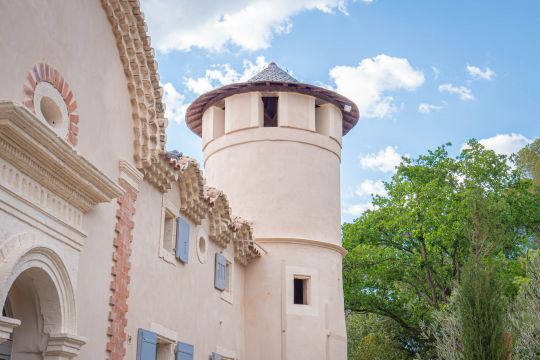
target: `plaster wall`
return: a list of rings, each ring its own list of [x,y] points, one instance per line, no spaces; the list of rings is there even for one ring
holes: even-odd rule
[[[315,97],[289,92],[279,92],[278,109],[278,120],[279,126],[291,127],[313,131],[315,131]]]
[[[224,135],[225,129],[225,111],[217,106],[212,106],[204,113],[202,121],[203,131],[202,130],[203,136],[203,144],[205,144],[211,140],[220,136]]]
[[[342,115],[340,110],[336,107],[331,104],[323,104],[315,109],[315,119],[317,132],[329,136],[333,138],[341,144],[342,138]]]
[[[221,137],[208,144],[204,150],[205,172],[208,184],[224,190],[234,211],[254,223],[254,238],[295,238],[310,239],[340,245],[340,146],[331,138],[315,133],[299,129],[262,127],[242,130]]]
[[[2,65],[0,69],[0,99],[9,100],[22,104],[24,97],[23,87],[28,74],[36,63],[45,62],[58,70],[69,84],[78,105],[77,112],[80,118],[77,151],[115,180],[118,176],[118,158],[132,160],[133,144],[131,108],[125,77],[111,26],[99,1],[67,1],[58,0],[36,1],[0,1],[0,44],[0,54],[2,54]]]
[[[206,262],[200,263],[196,249],[197,235],[202,227],[204,232],[208,233],[208,221],[203,219],[201,226],[190,222],[189,259],[187,265],[175,260],[170,263],[159,257],[160,238],[161,206],[164,196],[179,209],[178,189],[174,188],[168,193],[163,195],[146,183],[142,183],[136,206],[134,237],[131,261],[133,265],[130,274],[131,278],[127,332],[132,340],[127,347],[127,358],[135,359],[137,328],[154,329],[164,328],[171,330],[177,341],[188,343],[195,346],[195,359],[206,360],[212,352],[230,353],[241,359],[245,359],[244,346],[244,286],[245,268],[234,262],[233,279],[232,303],[225,299],[222,292],[214,288],[215,252],[221,252],[230,260],[235,261],[232,242],[224,249],[211,241],[207,241]]]
[[[246,335],[246,358],[251,359],[346,359],[346,339],[341,271],[343,251],[341,247],[340,222],[340,142],[333,138],[333,122],[342,119],[327,117],[327,134],[315,132],[315,107],[313,98],[297,94],[280,94],[278,119],[279,127],[244,127],[207,143],[204,147],[204,161],[207,184],[225,190],[232,208],[239,214],[253,222],[254,238],[267,252],[262,258],[250,266],[246,276]],[[293,280],[295,275],[309,277],[310,299],[307,305],[293,304]]]
[[[249,93],[239,94],[231,96],[225,99],[225,133],[229,133],[241,129],[251,127],[258,127],[263,125],[263,105],[260,94],[256,92],[251,92]]]
[[[118,179],[118,163],[120,159],[131,161],[133,157],[133,128],[130,103],[125,77],[111,26],[99,1],[71,1],[50,0],[46,1],[0,1],[0,49],[2,64],[0,71],[0,99],[22,103],[24,98],[23,88],[27,75],[36,63],[44,62],[58,70],[69,84],[78,105],[79,123],[78,144],[75,149],[111,178]],[[80,254],[78,263],[71,266],[79,266],[78,279],[74,279],[79,295],[77,305],[78,315],[78,334],[88,338],[88,343],[81,349],[80,359],[106,358],[108,303],[110,294],[112,241],[115,235],[114,228],[117,205],[114,201],[96,207],[84,216],[81,226],[88,235]],[[12,228],[9,224],[0,219],[1,229]],[[62,251],[62,256],[69,259],[69,251]]]
[[[259,261],[252,264],[246,276],[246,287],[249,287],[251,296],[246,297],[246,353],[248,359],[346,359],[346,339],[341,271],[341,252],[324,247],[290,243],[283,239],[273,241],[269,239],[260,243],[268,253]],[[311,292],[308,305],[294,305],[292,287],[294,275],[309,276]],[[260,340],[263,333],[264,341]]]

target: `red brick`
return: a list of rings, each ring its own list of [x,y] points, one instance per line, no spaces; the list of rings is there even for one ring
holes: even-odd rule
[[[136,195],[126,184],[122,179],[118,182],[126,191],[123,195],[118,198],[117,202],[119,206],[116,213],[117,221],[115,228],[116,236],[113,241],[113,249],[111,274],[112,278],[111,285],[111,294],[109,302],[111,306],[109,317],[109,321],[110,325],[107,331],[109,338],[106,349],[109,354],[108,359],[123,359],[126,353],[125,344],[126,337],[125,328],[127,324],[127,315],[128,307],[127,300],[129,296],[129,292],[128,288],[130,281],[129,271],[130,265],[129,257],[131,253],[132,231],[134,227],[133,217],[134,213],[134,204],[136,199]]]
[[[34,97],[34,90],[29,87],[26,85],[24,85],[23,90],[24,93],[28,98],[33,99]]]
[[[64,79],[64,81],[61,93],[63,98],[65,99],[69,91],[69,87],[66,81]]]
[[[73,95],[72,91],[69,91],[67,95],[64,98],[66,104],[70,104],[71,100],[73,99]]]
[[[45,81],[45,65],[44,63],[40,63],[39,66],[40,81]]]
[[[68,108],[68,111],[70,114],[74,112],[77,108],[77,101],[74,101],[70,103],[67,108]],[[71,95],[71,92],[70,93]]]
[[[33,73],[29,73],[27,76],[27,80],[29,84],[33,91],[35,89],[36,83],[36,82],[32,74]]]
[[[59,74],[59,77],[57,89],[61,94],[62,92],[62,91],[65,81],[63,77]]]
[[[50,68],[48,64],[44,64],[44,73],[43,80],[47,82],[51,82],[50,72]]]
[[[39,72],[39,65],[35,65],[32,71],[34,75],[36,83],[39,83],[41,80]]]
[[[26,107],[32,111],[34,111],[34,106],[33,99],[29,99],[29,100],[24,101],[24,103],[23,103]]]

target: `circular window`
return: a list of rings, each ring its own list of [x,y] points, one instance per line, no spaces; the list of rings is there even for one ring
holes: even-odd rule
[[[61,138],[66,138],[68,134],[69,117],[67,107],[62,95],[54,86],[47,82],[43,81],[38,83],[35,88],[34,95],[35,112],[39,119],[50,126]]]
[[[197,236],[197,255],[200,262],[201,263],[205,263],[207,259],[207,256],[208,238],[204,228],[200,227]]]

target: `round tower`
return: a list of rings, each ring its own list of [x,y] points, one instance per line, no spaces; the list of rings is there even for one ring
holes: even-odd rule
[[[340,182],[340,164],[342,135],[346,134],[358,121],[358,109],[352,101],[330,90],[299,82],[272,62],[262,71],[246,82],[228,85],[204,94],[194,101],[187,110],[186,121],[191,130],[202,137],[205,169],[207,184],[225,191],[235,213],[253,222],[255,240],[265,250],[265,255],[248,267],[245,277],[245,297],[242,301],[245,315],[246,359],[286,359],[291,360],[346,359],[346,341],[342,281],[342,258],[345,252],[341,245]]]

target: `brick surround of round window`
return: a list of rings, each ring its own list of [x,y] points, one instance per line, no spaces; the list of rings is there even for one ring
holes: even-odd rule
[[[79,117],[75,112],[78,106],[69,85],[60,72],[47,64],[43,63],[39,63],[34,66],[32,70],[28,73],[23,89],[25,97],[24,104],[31,111],[42,121],[50,125],[52,129],[56,131],[58,135],[75,147],[78,141],[78,127]]]

